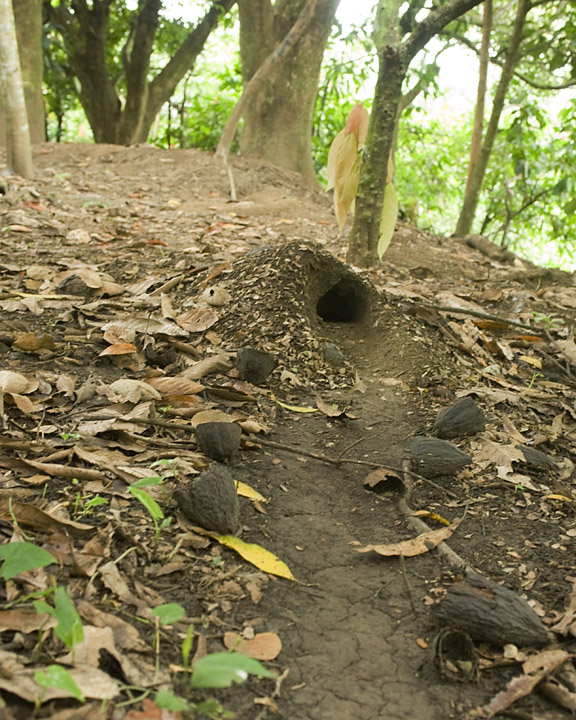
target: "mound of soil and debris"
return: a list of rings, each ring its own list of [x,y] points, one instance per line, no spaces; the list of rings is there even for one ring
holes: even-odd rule
[[[238,201],[230,202],[228,172],[207,153],[89,145],[44,145],[37,153],[34,180],[7,177],[2,181],[0,253],[0,442],[2,546],[24,540],[46,549],[57,562],[11,575],[4,563],[0,689],[6,720],[35,717],[120,719],[198,717],[200,704],[209,701],[213,718],[226,711],[239,720],[280,716],[300,720],[489,718],[501,713],[542,720],[569,717],[576,711],[576,522],[575,441],[576,397],[574,325],[576,290],[573,274],[533,266],[480,237],[440,238],[401,223],[380,267],[364,272],[345,264],[345,238],[337,232],[328,196],[289,173],[241,158],[232,161]],[[194,662],[228,648],[260,660],[275,675],[220,689],[191,687]],[[80,704],[69,688],[39,685],[37,673],[55,664],[66,668],[86,699]],[[84,639],[67,635],[61,621],[63,590],[81,619]],[[159,709],[154,700],[159,689],[172,691],[196,710]],[[160,611],[173,603],[182,609],[171,619]],[[32,604],[42,596],[53,611]]]

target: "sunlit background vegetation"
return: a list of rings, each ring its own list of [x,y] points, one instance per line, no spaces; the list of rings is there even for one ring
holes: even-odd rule
[[[574,194],[576,158],[576,92],[573,88],[551,94],[535,90],[514,79],[484,186],[473,230],[539,264],[576,270],[576,198]],[[448,234],[453,233],[462,201],[471,136],[477,61],[472,52],[450,42],[435,42],[414,65],[411,81],[423,76],[425,88],[401,117],[396,152],[396,184],[403,220],[431,233]],[[214,152],[224,125],[242,91],[238,38],[237,14],[233,11],[212,35],[195,68],[187,74],[156,120],[148,142],[163,148],[196,148]],[[363,19],[351,23],[348,16],[352,3],[343,0],[339,17],[326,50],[319,89],[313,135],[314,158],[319,181],[324,184],[328,149],[354,103],[361,100],[369,110],[377,71],[369,2]],[[47,28],[45,38],[46,55],[45,96],[48,109],[48,138],[52,141],[92,141],[91,131],[75,92],[73,77],[58,35]],[[156,59],[159,68],[183,40],[195,15],[185,14],[183,4],[175,1],[159,32]],[[119,51],[123,16],[115,16]],[[119,54],[110,61],[120,63]]]

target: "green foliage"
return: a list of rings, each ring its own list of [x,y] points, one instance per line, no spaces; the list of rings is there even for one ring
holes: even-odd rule
[[[140,479],[131,485],[129,489],[131,493],[145,508],[153,521],[155,528],[155,542],[157,545],[161,532],[170,524],[171,518],[165,518],[162,509],[154,498],[142,488],[160,485],[164,479],[158,476],[152,476]]]
[[[542,264],[561,264],[567,261],[574,263],[576,256],[576,221],[574,197],[574,167],[576,163],[576,98],[559,112],[556,120],[550,118],[543,108],[539,98],[527,94],[525,89],[514,85],[512,99],[516,101],[510,108],[503,121],[503,127],[497,139],[485,184],[483,196],[484,215],[480,229],[505,246],[510,247]]]
[[[434,232],[451,233],[456,224],[463,191],[463,174],[467,166],[470,137],[470,127],[468,119],[463,118],[453,124],[437,119],[430,119],[421,110],[409,109],[402,115],[399,127],[395,174],[395,183],[399,198],[401,216],[415,225]]]
[[[261,677],[275,677],[275,674],[267,669],[258,661],[238,653],[219,652],[208,655],[195,662],[191,680],[192,686],[196,688],[216,688],[229,687],[236,683],[242,683],[252,674]]]
[[[160,708],[166,709],[174,712],[191,710],[190,703],[168,690],[161,690],[156,693],[154,700],[155,704]]]
[[[51,665],[47,667],[46,672],[42,671],[37,671],[34,676],[35,681],[40,685],[47,688],[54,688],[65,691],[81,702],[85,702],[85,697],[72,676],[66,669],[59,665]]]
[[[56,562],[56,559],[47,551],[29,542],[13,542],[0,545],[0,559],[4,560],[0,573],[0,577],[7,580],[25,571],[37,569]]]
[[[82,622],[80,617],[74,605],[67,596],[66,590],[62,587],[56,587],[53,598],[54,603],[54,607],[43,601],[38,601],[34,602],[34,607],[39,614],[46,613],[58,620],[55,629],[55,633],[64,643],[68,648],[73,649],[75,645],[83,641],[84,637]]]
[[[186,615],[185,610],[182,606],[176,603],[165,603],[167,604],[160,605],[156,607],[151,611],[153,616],[158,617],[159,621],[161,625],[170,625],[181,620]]]

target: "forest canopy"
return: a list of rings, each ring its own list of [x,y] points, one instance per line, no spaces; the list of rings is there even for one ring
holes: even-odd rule
[[[366,266],[375,263],[385,187],[392,181],[399,201],[400,218],[433,233],[481,234],[540,263],[576,267],[576,202],[574,195],[576,152],[576,6],[565,0],[445,0],[441,2],[382,0],[364,18],[350,23],[350,3],[345,0],[220,0],[213,2],[98,0],[12,0],[33,141],[45,133],[48,141],[79,141],[130,144],[146,142],[165,148],[192,148],[257,157],[300,173],[313,182],[325,184],[329,145],[345,126],[349,112],[358,101],[372,114],[365,145],[358,152],[353,189],[357,196],[355,220],[351,231],[349,261]],[[38,102],[39,63],[46,123],[32,105]],[[448,84],[459,75],[467,89],[464,101]],[[32,27],[35,6],[42,21]],[[388,169],[387,157],[393,159],[393,177]]]

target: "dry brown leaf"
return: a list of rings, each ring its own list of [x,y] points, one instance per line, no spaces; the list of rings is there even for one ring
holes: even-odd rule
[[[233,365],[229,354],[225,353],[219,353],[215,355],[207,357],[183,371],[180,375],[187,378],[194,379],[199,379],[210,374],[229,370]]]
[[[47,334],[37,335],[32,332],[19,335],[13,342],[13,347],[26,352],[48,351],[54,349],[55,345],[55,342],[52,336]]]
[[[196,381],[191,380],[187,378],[179,376],[171,377],[165,376],[163,377],[151,378],[145,381],[149,385],[159,392],[162,396],[167,395],[194,395],[204,390],[204,385]]]
[[[11,631],[20,632],[24,634],[35,632],[41,628],[48,629],[54,627],[57,623],[55,618],[43,613],[38,613],[34,608],[16,608],[8,610],[0,610],[0,632]]]
[[[47,669],[43,666],[30,666],[27,660],[13,653],[0,651],[0,666],[4,670],[0,675],[0,688],[31,703],[45,703],[58,698],[68,698],[73,697],[70,693],[60,688],[40,686],[34,679],[35,673]],[[78,665],[67,670],[74,680],[85,697],[100,700],[109,700],[118,695],[119,691],[117,683],[108,675],[97,668]]]
[[[7,370],[0,370],[0,392],[9,393],[15,393],[20,394],[30,392],[28,389],[29,385],[29,380],[22,374]]]
[[[196,428],[199,425],[210,422],[228,422],[226,423],[234,422],[234,418],[221,410],[215,409],[208,410],[205,410],[195,414],[191,421],[192,427]]]
[[[219,317],[215,311],[205,308],[193,309],[179,315],[175,318],[176,323],[188,333],[203,332],[211,327],[218,321]]]
[[[278,656],[282,648],[281,638],[275,633],[271,632],[259,633],[250,639],[243,638],[239,633],[233,632],[225,632],[223,641],[226,648],[258,660],[273,660]]]
[[[120,342],[133,343],[136,336],[135,330],[112,324],[113,325],[108,326],[103,335],[104,340],[110,344],[114,345]]]
[[[8,499],[0,498],[0,518],[6,522],[12,522],[12,514],[20,524],[42,531],[57,531],[65,528],[72,536],[79,537],[93,533],[96,529],[90,525],[67,520],[56,517],[30,504],[19,502],[15,502],[9,503]]]
[[[161,400],[161,394],[147,383],[142,381],[128,378],[122,378],[110,384],[110,388],[118,397],[119,401],[132,403],[136,404],[144,400]]]
[[[497,694],[484,709],[486,718],[491,718],[507,709],[518,700],[529,695],[540,682],[544,678],[569,658],[570,654],[563,650],[555,650],[549,651],[545,650],[530,658],[523,664],[524,673],[530,672],[534,674],[526,674],[512,679],[505,690]],[[531,670],[526,670],[527,666]]]
[[[389,557],[398,556],[413,557],[424,553],[435,548],[439,543],[448,539],[454,533],[462,519],[458,519],[448,527],[422,534],[412,539],[395,543],[383,545],[370,545],[360,548],[356,548],[358,552],[364,553],[373,551],[381,555]]]
[[[132,354],[138,351],[138,348],[134,344],[126,342],[120,342],[111,345],[98,354],[101,356],[110,356]]]

